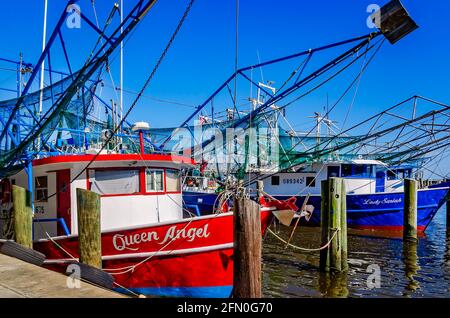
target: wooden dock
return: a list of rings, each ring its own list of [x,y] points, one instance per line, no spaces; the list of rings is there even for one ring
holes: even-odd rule
[[[67,276],[22,261],[2,254],[0,254],[0,298],[97,298],[121,298],[126,296],[83,282],[80,283],[80,288],[68,288],[67,283]]]

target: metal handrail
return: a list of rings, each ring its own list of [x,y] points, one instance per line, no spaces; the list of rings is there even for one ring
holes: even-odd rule
[[[41,219],[33,219],[33,238],[34,236],[34,223],[42,223],[51,222],[55,222],[59,223],[62,227],[66,236],[70,235],[70,232],[64,219],[65,218],[43,218]]]

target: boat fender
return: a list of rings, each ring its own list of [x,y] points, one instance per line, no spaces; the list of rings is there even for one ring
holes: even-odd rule
[[[93,284],[103,287],[107,289],[113,289],[114,279],[112,275],[102,270],[92,266],[78,262],[71,263],[78,265],[80,269],[80,275],[81,279],[85,280]],[[66,270],[66,274],[69,276],[74,273],[71,270],[71,266],[69,270],[69,265]]]
[[[25,262],[33,264],[38,266],[42,266],[47,256],[39,252],[32,249],[27,248],[13,241],[7,241],[2,244],[0,249],[0,253],[19,259]]]

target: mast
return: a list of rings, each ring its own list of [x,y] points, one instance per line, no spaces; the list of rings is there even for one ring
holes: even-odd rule
[[[39,104],[39,108],[37,114],[37,118],[40,119],[41,117],[42,112],[43,108],[43,96],[45,68],[45,59],[43,59],[41,64],[40,77],[40,83],[39,87],[40,91]],[[42,47],[42,54],[44,54],[46,47],[46,40],[47,18],[47,12],[48,0],[44,0],[44,17],[43,26]],[[41,145],[40,142],[40,136],[39,134],[36,142],[36,146],[38,153]]]
[[[38,116],[39,118],[42,112],[43,96],[44,80],[45,64],[45,60],[43,60],[41,65],[40,82],[40,92],[39,109]],[[47,19],[47,12],[48,0],[44,0],[44,16],[43,27],[42,48],[42,54],[45,50],[46,44],[46,39]]]
[[[120,46],[120,107],[120,115],[119,122],[122,122],[123,116],[123,41],[121,41]],[[120,21],[121,25],[123,24],[123,15],[124,11],[123,4],[123,0],[121,0],[120,5]],[[124,33],[123,32],[123,26],[120,27],[120,34]],[[121,126],[119,131],[121,132],[122,128]]]

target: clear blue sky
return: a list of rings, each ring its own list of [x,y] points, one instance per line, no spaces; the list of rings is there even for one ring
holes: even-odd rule
[[[421,28],[393,46],[386,42],[376,59],[363,76],[351,114],[350,120],[355,121],[415,94],[423,95],[450,104],[449,76],[450,72],[450,4],[448,0],[421,1],[403,0],[404,5]],[[240,0],[239,43],[239,66],[257,63],[257,51],[262,61],[269,59],[368,33],[366,7],[372,3],[385,4],[386,0],[307,1],[303,0]],[[235,0],[197,0],[189,17],[146,94],[159,98],[195,105],[201,103],[234,69],[235,14]],[[184,0],[159,0],[144,21],[126,44],[125,53],[125,90],[138,91],[174,29],[188,1]],[[2,38],[0,57],[16,59],[21,51],[28,62],[36,62],[40,50],[43,12],[43,0],[24,0],[20,1],[4,1],[0,15]],[[193,111],[191,107],[162,103],[143,98],[129,120],[147,119],[153,127],[176,126]],[[339,97],[351,77],[346,77],[287,111],[294,127],[301,129],[306,117],[311,115],[313,109],[320,109],[325,103],[328,92],[331,104]],[[82,61],[86,56],[82,48],[89,48],[94,35],[83,22],[81,30],[66,30],[69,53],[74,60]],[[49,31],[53,27],[66,1],[61,0],[49,0]],[[290,65],[282,71],[272,68],[263,71],[265,79],[275,79],[278,83],[289,74]],[[114,2],[109,0],[96,0],[100,21],[104,22]],[[0,85],[14,87],[14,74],[0,71]],[[88,17],[93,17],[90,0],[80,0],[81,9]],[[60,52],[52,56],[55,69],[65,70]],[[349,104],[348,100],[335,115],[340,121]],[[118,85],[117,58],[113,63],[115,80]],[[125,106],[131,102],[133,95],[126,95]],[[125,0],[125,6],[130,7],[134,0]],[[241,94],[240,99],[248,97]]]

